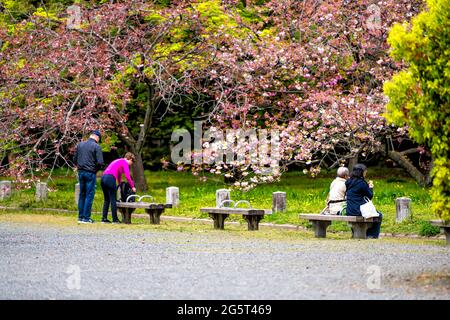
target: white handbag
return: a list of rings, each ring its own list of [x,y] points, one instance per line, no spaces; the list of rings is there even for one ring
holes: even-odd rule
[[[366,203],[360,206],[360,210],[363,217],[367,219],[368,218],[378,217],[379,215],[372,201],[366,197],[363,198],[366,200]]]

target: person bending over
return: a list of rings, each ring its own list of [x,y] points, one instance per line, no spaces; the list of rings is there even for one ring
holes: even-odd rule
[[[112,219],[114,223],[120,223],[120,222],[117,216],[117,207],[116,203],[117,191],[117,185],[121,183],[122,179],[122,175],[124,174],[133,191],[136,192],[136,187],[135,189],[134,183],[130,175],[130,166],[136,161],[135,156],[129,152],[125,154],[124,158],[120,158],[113,161],[106,169],[103,173],[101,180],[101,185],[104,195],[104,202],[102,216],[102,223],[111,223],[107,218],[109,206],[111,205]]]

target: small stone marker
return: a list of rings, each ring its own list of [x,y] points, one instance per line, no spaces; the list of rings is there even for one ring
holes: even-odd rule
[[[36,186],[36,200],[38,201],[42,201],[47,200],[48,196],[48,188],[47,183],[38,182]]]
[[[395,200],[396,204],[396,223],[401,222],[406,219],[411,218],[411,211],[410,207],[411,203],[411,199],[406,197],[400,197]]]
[[[282,212],[286,211],[286,192],[276,191],[278,192],[273,192],[272,203],[272,211],[275,212]]]
[[[12,193],[12,185],[11,181],[0,181],[0,200],[2,200],[10,198]]]
[[[218,189],[220,190],[216,190],[216,207],[220,207],[220,204],[225,200],[230,200],[230,190],[226,189]],[[230,203],[225,203],[224,205],[225,207],[229,207],[230,205]]]
[[[75,202],[78,206],[79,197],[80,193],[80,185],[81,184],[77,183],[75,185],[75,192],[74,194]]]
[[[178,207],[179,205],[179,188],[174,186],[166,188],[166,204],[172,204],[172,207]]]

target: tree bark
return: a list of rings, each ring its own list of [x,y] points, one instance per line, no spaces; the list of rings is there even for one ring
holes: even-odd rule
[[[144,167],[142,157],[142,152],[146,139],[146,135],[152,123],[152,118],[155,104],[153,100],[151,100],[153,96],[153,91],[151,87],[148,87],[148,99],[144,123],[140,125],[140,129],[138,138],[136,140],[130,133],[130,131],[126,125],[122,124],[122,128],[126,133],[119,136],[120,138],[126,145],[135,156],[136,158],[136,163],[134,163],[132,167],[133,177],[138,191],[147,191],[148,189],[144,174]],[[121,119],[120,115],[118,113],[116,118]]]
[[[135,153],[136,159],[136,163],[133,164],[132,167],[133,176],[136,187],[137,190],[142,192],[148,190],[148,188],[145,177],[144,172],[144,167],[142,157],[143,156],[139,153]]]
[[[8,167],[11,168],[11,164],[14,162],[17,157],[17,155],[15,154],[9,154],[7,155],[8,163]]]
[[[425,186],[427,187],[431,187],[432,185],[432,179],[433,181],[432,173],[434,166],[434,158],[432,155],[431,160],[431,162],[429,170],[425,176]]]
[[[388,151],[388,156],[406,170],[421,186],[425,186],[426,184],[426,178],[411,162],[406,156],[399,152],[395,151]]]
[[[145,116],[144,121],[140,126],[140,130],[139,135],[132,145],[133,150],[136,157],[136,162],[132,168],[137,190],[140,191],[147,191],[148,189],[144,173],[144,167],[142,157],[142,152],[146,139],[148,131],[152,124],[152,120],[153,114],[155,110],[155,96],[154,89],[150,82],[147,82],[147,103]]]
[[[355,156],[349,159],[349,161],[348,168],[350,173],[352,172],[353,168],[358,162],[358,154],[355,155]]]

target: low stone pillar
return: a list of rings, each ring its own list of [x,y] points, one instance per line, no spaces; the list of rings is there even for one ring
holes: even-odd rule
[[[38,182],[36,186],[36,200],[39,201],[43,201],[47,200],[48,196],[48,188],[47,183]]]
[[[6,181],[6,180],[4,181],[0,181],[0,200],[4,200],[10,198],[12,194],[12,182],[10,181]]]
[[[400,197],[395,200],[396,204],[396,222],[398,223],[403,221],[406,219],[411,219],[411,199],[407,197]]]
[[[178,207],[179,205],[179,188],[174,186],[166,188],[166,204],[172,204],[172,207]]]
[[[286,192],[276,191],[278,192],[273,192],[272,199],[272,211],[275,212],[282,212],[286,211]]]
[[[78,206],[80,191],[80,185],[81,184],[77,183],[75,185],[75,189],[74,196],[75,202]]]
[[[216,207],[220,207],[220,204],[225,200],[230,200],[230,190],[228,189],[218,189],[220,190],[216,190]],[[224,205],[225,207],[229,207],[230,205],[230,203],[225,203]]]

